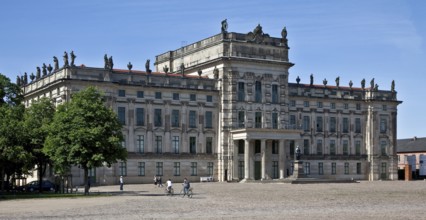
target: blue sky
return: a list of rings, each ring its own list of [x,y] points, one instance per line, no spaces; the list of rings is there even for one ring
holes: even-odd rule
[[[257,24],[261,24],[265,33],[278,38],[283,27],[287,26],[290,51],[290,59],[295,65],[290,71],[290,81],[295,83],[295,78],[299,75],[303,83],[308,83],[310,73],[314,74],[315,83],[321,84],[324,77],[331,83],[340,75],[340,85],[347,85],[351,79],[358,88],[363,77],[368,82],[374,77],[380,89],[390,90],[391,81],[395,80],[399,99],[403,101],[398,110],[398,138],[426,137],[426,119],[423,87],[426,82],[426,48],[425,44],[426,30],[426,1],[418,0],[407,1],[399,0],[332,0],[326,1],[308,0],[292,1],[288,0],[238,1],[201,1],[190,0],[168,1],[161,0],[151,1],[128,0],[124,1],[100,0],[77,0],[69,1],[39,0],[2,0],[0,8],[0,72],[15,81],[18,74],[35,72],[36,68],[44,63],[53,63],[52,57],[57,55],[61,64],[63,52],[74,50],[77,65],[83,64],[87,66],[102,67],[104,53],[114,57],[114,67],[125,69],[128,62],[132,62],[133,68],[143,70],[146,59],[155,60],[155,55],[178,48],[185,42],[189,44],[216,34],[220,32],[220,24],[223,19],[228,19],[228,31],[246,33],[253,30]]]

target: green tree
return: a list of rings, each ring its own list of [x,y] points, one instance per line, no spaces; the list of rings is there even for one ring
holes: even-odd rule
[[[126,160],[127,152],[121,145],[123,138],[122,131],[122,127],[118,120],[117,115],[109,108],[105,104],[103,100],[103,95],[93,87],[88,88],[72,95],[71,101],[59,106],[50,127],[50,131],[45,143],[44,152],[49,155],[57,168],[63,170],[72,165],[81,167],[84,171],[85,194],[88,194],[88,170],[92,168],[100,167],[105,164],[110,166],[120,160]]]
[[[10,79],[0,73],[0,105],[8,104],[11,105],[15,105],[20,104],[23,99],[23,96],[21,90],[18,85],[15,84],[10,81]]]
[[[9,180],[9,177],[14,174],[22,174],[27,171],[30,167],[28,162],[30,159],[30,154],[24,149],[23,145],[24,143],[22,139],[23,133],[23,128],[22,119],[24,111],[24,107],[21,105],[14,106],[8,105],[0,105],[0,171],[1,191],[4,191],[4,179]]]
[[[37,165],[37,175],[39,182],[39,191],[42,192],[42,178],[44,175],[48,164],[50,164],[50,160],[48,156],[42,151],[44,144],[46,138],[48,134],[48,129],[51,122],[53,118],[55,111],[55,107],[51,100],[46,98],[42,98],[36,102],[33,102],[30,107],[27,108],[24,115],[25,146],[28,152],[30,152],[32,156],[32,166]]]

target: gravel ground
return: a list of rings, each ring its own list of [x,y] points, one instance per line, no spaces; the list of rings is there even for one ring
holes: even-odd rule
[[[111,195],[104,197],[35,199],[0,201],[0,219],[130,219],[232,219],[354,219],[426,219],[426,181],[420,181],[405,182],[401,181],[378,181],[372,182],[330,184],[246,183],[191,183],[194,190],[194,198],[183,198],[179,196],[165,196],[162,189],[149,184],[133,185],[125,185],[123,193],[119,191],[119,186],[104,186],[91,188],[92,193],[107,193]],[[180,184],[176,183],[174,188],[178,193],[181,189]]]

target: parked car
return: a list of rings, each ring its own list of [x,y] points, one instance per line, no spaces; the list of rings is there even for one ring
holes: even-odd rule
[[[30,192],[39,191],[39,181],[32,181],[27,184],[23,186],[20,187],[19,190],[24,191]],[[50,181],[46,180],[43,180],[42,183],[42,191],[55,191],[56,186],[55,185],[55,184]]]

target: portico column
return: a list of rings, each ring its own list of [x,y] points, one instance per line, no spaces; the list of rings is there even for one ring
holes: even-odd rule
[[[279,141],[279,177],[280,179],[284,179],[286,171],[285,173],[285,170],[286,158],[284,144],[285,141],[281,139]]]
[[[265,147],[266,141],[267,140],[263,139],[261,141],[261,180],[266,179],[265,172],[266,174],[266,158]]]
[[[239,157],[238,155],[239,141],[235,141],[235,140],[232,142],[233,146],[233,165],[232,180],[239,179],[238,173]]]
[[[244,158],[244,177],[246,180],[250,179],[250,160],[250,155],[249,140],[245,140]]]

